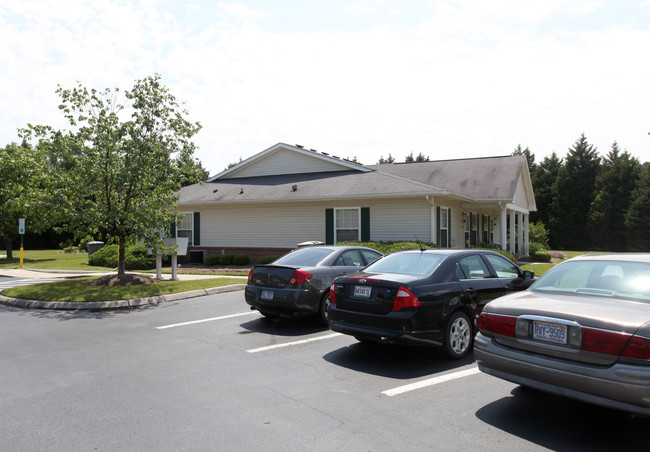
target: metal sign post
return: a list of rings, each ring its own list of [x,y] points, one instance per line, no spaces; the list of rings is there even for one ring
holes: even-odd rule
[[[19,222],[19,233],[21,238],[20,251],[20,262],[19,267],[23,269],[23,255],[24,257],[23,241],[25,230],[25,219],[20,217]]]

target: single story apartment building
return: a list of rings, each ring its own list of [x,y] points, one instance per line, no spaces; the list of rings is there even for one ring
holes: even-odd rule
[[[299,242],[320,241],[331,245],[344,241],[420,241],[433,242],[444,248],[487,246],[510,250],[514,254],[528,255],[529,231],[529,213],[536,210],[534,194],[526,158],[522,155],[374,165],[364,165],[301,146],[279,143],[210,178],[204,183],[181,188],[177,208],[186,216],[176,227],[175,236],[189,238],[189,248],[193,261],[198,262],[208,254],[248,254],[255,263],[264,255],[279,255],[296,248]]]

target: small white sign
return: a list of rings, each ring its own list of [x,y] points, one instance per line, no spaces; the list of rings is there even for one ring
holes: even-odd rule
[[[19,221],[19,234],[24,234],[25,232],[25,220],[24,218],[20,218]]]

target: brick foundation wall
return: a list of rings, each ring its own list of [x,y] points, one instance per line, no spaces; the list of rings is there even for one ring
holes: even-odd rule
[[[213,254],[239,254],[249,256],[250,260],[250,265],[252,265],[260,263],[260,259],[267,256],[281,256],[293,250],[290,248],[285,249],[275,248],[258,248],[236,247],[203,247],[200,246],[196,247],[188,247],[188,251],[187,262],[189,262],[189,253],[193,251],[203,251],[205,256]]]

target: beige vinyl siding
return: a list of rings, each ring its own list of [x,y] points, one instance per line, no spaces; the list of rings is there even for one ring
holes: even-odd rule
[[[413,198],[395,199],[366,204],[370,207],[370,235],[372,241],[391,241],[396,240],[413,241],[418,240],[427,242],[431,240],[431,206],[424,197]]]
[[[424,197],[391,200],[351,200],[328,202],[252,204],[209,206],[193,206],[192,210],[201,212],[201,246],[216,247],[246,247],[291,248],[302,242],[314,240],[325,241],[325,208],[370,207],[370,232],[372,241],[389,240],[416,240],[429,241],[431,233],[431,208]]]
[[[295,174],[349,170],[349,168],[318,158],[313,155],[307,155],[284,149],[280,149],[277,151],[273,152],[266,156],[223,177],[223,179],[227,179],[243,177],[250,177],[285,174]]]

